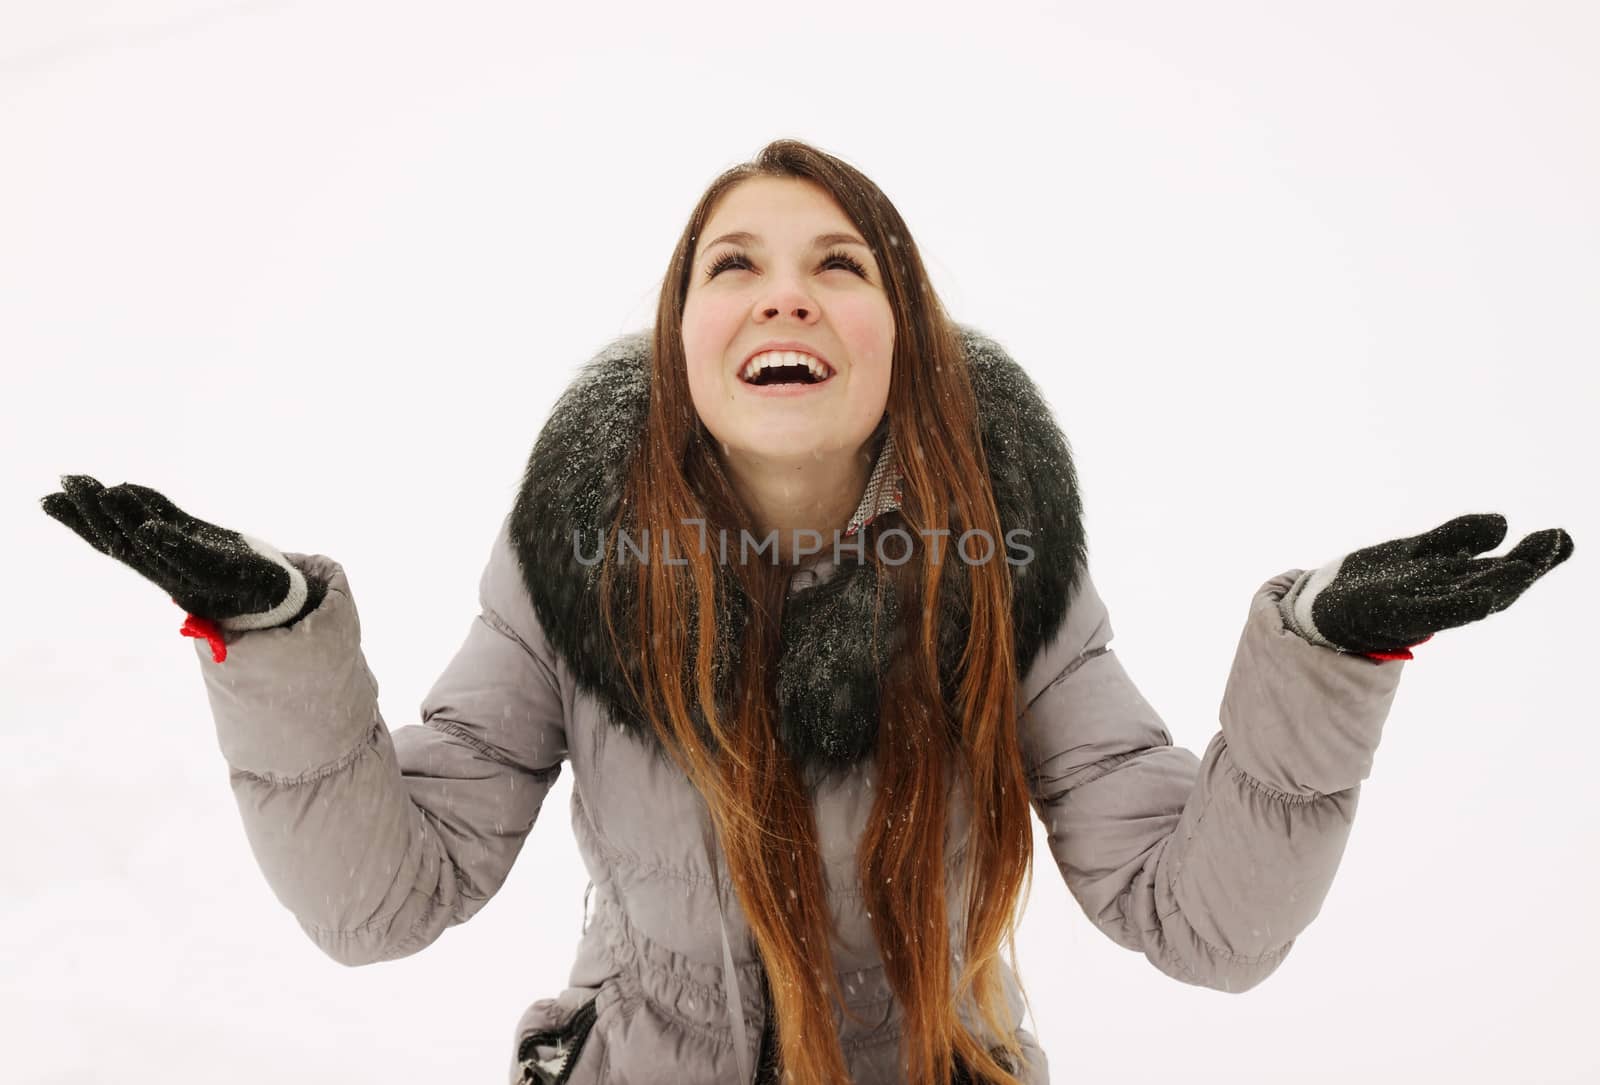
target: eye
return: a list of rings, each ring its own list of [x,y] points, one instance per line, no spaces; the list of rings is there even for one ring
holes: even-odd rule
[[[706,277],[709,281],[722,271],[736,264],[741,264],[748,269],[749,265],[742,252],[732,251],[717,259],[709,268]]]
[[[724,254],[709,266],[706,276],[708,281],[730,267],[739,266],[749,269],[750,265],[742,252],[735,250]],[[836,250],[828,253],[819,266],[824,267],[840,262],[861,278],[866,278],[865,267],[846,252]]]
[[[856,274],[865,278],[865,269],[861,263],[843,251],[832,251],[823,259],[823,267],[835,262],[841,262],[845,264]]]

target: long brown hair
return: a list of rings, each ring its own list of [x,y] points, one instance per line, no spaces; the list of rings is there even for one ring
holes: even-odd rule
[[[653,332],[653,365],[645,436],[628,469],[621,506],[603,552],[612,555],[617,531],[676,526],[692,518],[733,534],[756,526],[718,458],[717,443],[697,417],[688,386],[682,320],[697,238],[723,194],[752,177],[800,178],[824,188],[866,239],[877,260],[896,329],[886,415],[903,479],[902,517],[915,539],[910,560],[880,566],[880,583],[892,576],[899,604],[898,650],[881,686],[876,762],[879,791],[858,853],[858,872],[888,980],[903,1011],[907,1080],[938,1085],[950,1081],[956,1056],[981,1080],[1014,1085],[1018,1079],[957,1018],[956,1007],[970,998],[1015,1066],[1023,1058],[1007,1017],[999,963],[1002,940],[1015,963],[1015,921],[1031,871],[1033,833],[1017,735],[1010,574],[1005,560],[967,564],[966,639],[955,684],[940,681],[940,601],[955,563],[943,545],[935,562],[922,544],[929,532],[979,530],[998,541],[1002,531],[980,438],[977,404],[958,335],[932,288],[911,233],[885,194],[856,168],[801,141],[779,140],[717,177],[692,210],[663,281]],[[769,676],[775,672],[789,572],[777,562],[736,562],[738,583],[751,604],[727,711],[720,713],[714,669],[719,582],[708,547],[682,547],[684,562],[638,562],[635,582],[638,628],[609,631],[616,651],[640,656],[643,689],[635,690],[657,735],[705,799],[770,981],[784,1077],[801,1085],[826,1085],[849,1078],[830,1004],[844,1005],[833,964],[831,922],[808,783],[778,741],[778,706]],[[945,862],[950,803],[969,802],[960,975],[952,976]],[[603,608],[618,572],[610,556],[600,574]]]

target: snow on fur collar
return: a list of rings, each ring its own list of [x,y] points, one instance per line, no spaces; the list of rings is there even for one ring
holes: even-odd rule
[[[616,660],[599,612],[598,563],[583,565],[577,553],[592,561],[617,510],[631,455],[641,442],[649,395],[652,342],[649,330],[622,335],[594,356],[557,401],[529,456],[511,517],[511,533],[526,586],[545,635],[573,673],[580,691],[596,697],[617,724],[642,740],[654,743],[645,715],[624,681],[624,665],[638,682],[639,656]],[[997,540],[996,561],[1034,551],[1024,564],[1013,564],[1013,629],[1019,679],[1060,624],[1086,558],[1080,497],[1069,446],[1031,379],[995,342],[969,327],[957,324],[978,402],[984,451],[990,471],[1004,541]],[[827,771],[847,768],[875,749],[879,688],[902,634],[872,637],[872,617],[880,572],[871,559],[859,562],[845,549],[832,576],[787,596],[782,617],[782,651],[776,672],[781,741],[799,766]],[[966,578],[947,538],[941,541],[944,577],[941,593],[941,671],[946,701],[954,700],[956,661],[965,638]],[[737,588],[724,594],[732,602],[717,615],[719,692],[732,673],[749,603]],[[633,577],[617,577],[614,621],[619,631],[633,628]],[[886,630],[896,630],[897,609],[891,579],[884,576]],[[674,530],[674,553],[683,553],[693,528]],[[890,540],[882,551],[895,560],[904,551],[903,540]],[[886,513],[872,527],[904,523],[898,513]],[[725,567],[718,574],[732,587],[734,574]]]

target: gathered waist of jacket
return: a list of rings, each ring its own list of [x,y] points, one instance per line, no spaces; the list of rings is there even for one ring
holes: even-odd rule
[[[630,920],[624,906],[598,884],[594,890],[589,922],[579,954],[580,961],[604,962],[608,977],[573,975],[573,982],[594,985],[609,977],[625,992],[648,1001],[663,1016],[721,1043],[730,1043],[725,1005],[727,994],[720,962],[695,960],[649,937]],[[884,1041],[898,1035],[901,1014],[886,972],[881,965],[837,973],[842,1001],[856,1020],[847,1020],[835,1006],[834,1013],[841,1040],[847,1047]],[[737,964],[740,1003],[747,1021],[759,1030],[767,1011],[762,995],[762,966],[757,960]],[[1020,1024],[1021,999],[1009,968],[1003,964],[1004,983]],[[970,1027],[978,1023],[963,1013]]]

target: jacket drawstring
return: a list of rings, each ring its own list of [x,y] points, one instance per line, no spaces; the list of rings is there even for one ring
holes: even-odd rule
[[[717,904],[723,954],[723,983],[728,1016],[730,1024],[740,1085],[750,1085],[751,1071],[741,993],[729,936],[721,892],[714,827],[708,812],[704,818],[703,844],[711,874],[712,888]]]

